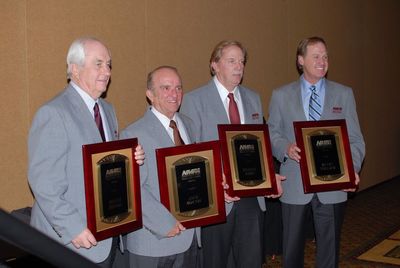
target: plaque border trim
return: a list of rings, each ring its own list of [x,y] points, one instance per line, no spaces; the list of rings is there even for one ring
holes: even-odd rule
[[[340,119],[336,120],[303,121],[293,122],[297,146],[301,149],[300,156],[300,166],[303,184],[304,193],[310,193],[341,190],[355,188],[356,188],[355,181],[355,175],[352,158],[347,128],[345,119]],[[306,131],[326,131],[328,130],[338,136],[339,145],[340,151],[339,159],[342,159],[344,174],[339,178],[339,182],[325,181],[318,180],[318,184],[313,182],[317,180],[313,174],[311,150],[311,145],[308,141]]]
[[[97,240],[99,241],[125,233],[131,232],[142,227],[141,193],[140,188],[139,167],[135,160],[135,150],[138,144],[138,138],[132,138],[130,139],[126,139],[93,144],[88,144],[82,145],[82,149],[84,178],[85,189],[86,205],[87,226]],[[99,228],[99,225],[104,224],[99,222],[99,208],[98,204],[100,203],[99,194],[95,194],[97,181],[95,181],[96,175],[94,170],[97,170],[95,159],[100,155],[109,154],[110,155],[114,152],[118,152],[127,157],[131,168],[131,174],[129,174],[129,180],[128,187],[130,187],[130,193],[132,209],[132,215],[126,219],[119,223],[110,223],[108,227]]]
[[[226,217],[224,195],[222,183],[222,169],[220,159],[220,146],[219,141],[209,141],[200,143],[171,147],[156,149],[156,154],[158,173],[160,196],[160,201],[184,227],[189,228],[197,227],[226,222]],[[176,200],[176,198],[171,198],[174,194],[174,190],[170,186],[172,183],[172,175],[168,175],[167,168],[167,163],[169,159],[179,157],[183,158],[189,156],[193,155],[205,157],[212,155],[212,159],[207,159],[214,167],[214,169],[209,171],[212,172],[211,177],[214,177],[213,185],[212,198],[214,202],[214,213],[207,215],[196,215],[186,219],[182,219],[182,216],[178,215],[171,207],[172,199]]]
[[[266,124],[218,124],[218,132],[221,146],[223,166],[226,182],[230,186],[226,191],[232,197],[236,196],[240,197],[261,196],[274,195],[278,194],[277,184],[273,162],[271,146],[268,125]],[[246,189],[235,181],[233,177],[237,164],[233,158],[233,154],[228,147],[228,137],[229,132],[246,133],[262,137],[261,142],[262,146],[265,150],[263,159],[259,159],[264,163],[266,182],[260,187],[249,187]],[[262,132],[260,136],[260,132]]]

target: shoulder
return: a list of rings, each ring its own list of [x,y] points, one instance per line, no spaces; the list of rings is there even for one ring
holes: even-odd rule
[[[185,94],[184,97],[191,98],[196,98],[196,97],[208,95],[210,93],[210,89],[215,88],[215,84],[214,84],[213,80],[211,80],[206,84],[204,85],[194,89]]]
[[[101,103],[102,108],[105,109],[110,110],[114,110],[114,108],[112,104],[106,100],[102,98],[99,99],[99,100]]]
[[[37,109],[36,116],[41,115],[59,113],[67,107],[68,107],[68,103],[69,103],[67,95],[68,95],[67,89],[65,89],[51,99],[46,102],[41,106]]]
[[[352,91],[352,89],[351,88],[347,86],[327,79],[325,81],[325,87],[329,90],[334,90],[340,92],[346,92],[348,93]]]
[[[241,86],[240,84],[239,89],[241,95],[245,95],[255,98],[259,98],[259,93],[254,90],[249,88],[242,85]]]
[[[281,86],[275,89],[274,91],[285,92],[290,92],[295,90],[300,89],[301,85],[299,80],[286,84]]]
[[[191,125],[193,124],[193,120],[189,117],[182,113],[178,112],[177,113],[177,114],[181,120],[182,120],[185,125],[186,126]]]
[[[284,98],[285,99],[295,95],[301,90],[300,82],[299,80],[281,86],[277,88],[272,91],[272,99],[280,98]]]
[[[135,121],[130,124],[124,129],[122,130],[121,135],[123,134],[132,133],[136,133],[143,130],[148,125],[146,122],[147,120],[143,117],[142,117]]]

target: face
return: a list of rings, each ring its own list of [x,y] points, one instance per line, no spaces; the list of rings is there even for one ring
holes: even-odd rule
[[[178,110],[180,106],[182,99],[183,95],[181,79],[175,71],[170,69],[165,68],[157,71],[153,74],[153,88],[146,91],[146,95],[150,100],[152,104],[158,111],[166,116],[171,119]]]
[[[111,74],[111,58],[109,53],[107,49],[104,45],[99,42],[95,41],[88,41],[85,45],[85,61],[83,66],[79,66],[75,64],[72,65],[73,81],[81,88],[91,96],[95,100],[101,96],[106,90],[108,85]]]
[[[219,81],[224,87],[228,89],[228,91],[232,91],[238,85],[239,85],[242,79],[244,71],[244,55],[242,51],[239,47],[233,45],[226,47],[222,50],[222,55],[218,62],[212,62],[212,66]]]
[[[304,56],[298,56],[298,60],[299,64],[303,66],[304,77],[309,83],[314,84],[318,82],[321,78],[325,77],[328,70],[328,54],[325,45],[322,43],[315,43],[317,44],[308,45],[306,53]]]

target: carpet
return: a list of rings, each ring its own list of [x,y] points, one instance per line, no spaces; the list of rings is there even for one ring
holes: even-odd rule
[[[364,253],[357,257],[357,259],[365,261],[369,261],[382,263],[396,265],[400,265],[400,229],[398,231],[392,234],[388,237],[374,246]]]

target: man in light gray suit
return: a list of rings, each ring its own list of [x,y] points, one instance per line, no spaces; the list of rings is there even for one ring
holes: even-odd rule
[[[87,227],[82,153],[82,145],[96,143],[118,139],[118,128],[117,121],[113,107],[100,97],[106,90],[111,74],[111,59],[109,51],[104,44],[94,38],[81,38],[74,41],[70,46],[67,57],[67,74],[70,82],[64,91],[41,107],[37,112],[33,120],[29,135],[29,183],[35,198],[31,218],[31,225],[62,244],[104,267],[111,267],[113,262],[117,243],[117,239],[108,239],[98,242]],[[99,107],[104,133],[104,141],[94,119],[94,110],[95,103]],[[144,159],[143,150],[138,146],[135,153],[138,164],[142,164]]]
[[[210,68],[213,78],[208,84],[190,92],[185,95],[180,111],[194,120],[196,141],[202,142],[219,139],[217,124],[232,124],[229,116],[230,92],[238,107],[240,119],[236,124],[263,124],[263,112],[259,94],[241,85],[247,53],[242,44],[236,41],[222,41],[217,45],[212,53],[210,61]],[[212,267],[219,268],[228,266],[229,254],[233,255],[233,264],[238,267],[261,267],[263,259],[262,252],[262,229],[265,207],[264,197],[237,198],[225,195],[227,216],[227,222],[225,223],[202,228],[202,242],[204,267]]]
[[[197,267],[198,247],[200,236],[200,228],[185,229],[181,223],[170,213],[160,201],[160,193],[155,149],[174,146],[174,134],[170,124],[173,120],[177,126],[184,144],[193,143],[193,133],[191,129],[191,120],[182,114],[177,113],[182,99],[182,83],[176,68],[169,66],[160,66],[148,74],[146,95],[151,104],[143,117],[130,125],[120,133],[122,138],[138,137],[145,151],[146,157],[144,165],[140,167],[141,190],[143,222],[143,228],[127,235],[127,249],[129,253],[130,267],[144,267],[148,268],[155,267]]]
[[[365,144],[360,130],[353,93],[350,88],[326,79],[325,76],[328,70],[328,54],[325,41],[319,37],[311,37],[301,41],[297,50],[297,66],[302,74],[299,80],[273,91],[269,109],[269,116],[268,123],[270,132],[273,154],[281,163],[280,173],[286,176],[286,181],[282,183],[284,192],[281,198],[283,219],[283,267],[304,267],[304,255],[306,212],[308,208],[312,208],[317,248],[316,267],[338,267],[339,259],[340,233],[344,215],[345,203],[347,199],[347,191],[352,191],[356,189],[346,189],[339,191],[320,192],[315,194],[304,194],[299,163],[300,158],[299,154],[300,149],[295,142],[293,123],[295,121],[341,119],[345,119],[347,125],[353,162],[356,174],[356,183],[359,184],[359,173],[365,153]],[[317,95],[312,96],[314,90]],[[318,103],[317,108],[314,103]]]

